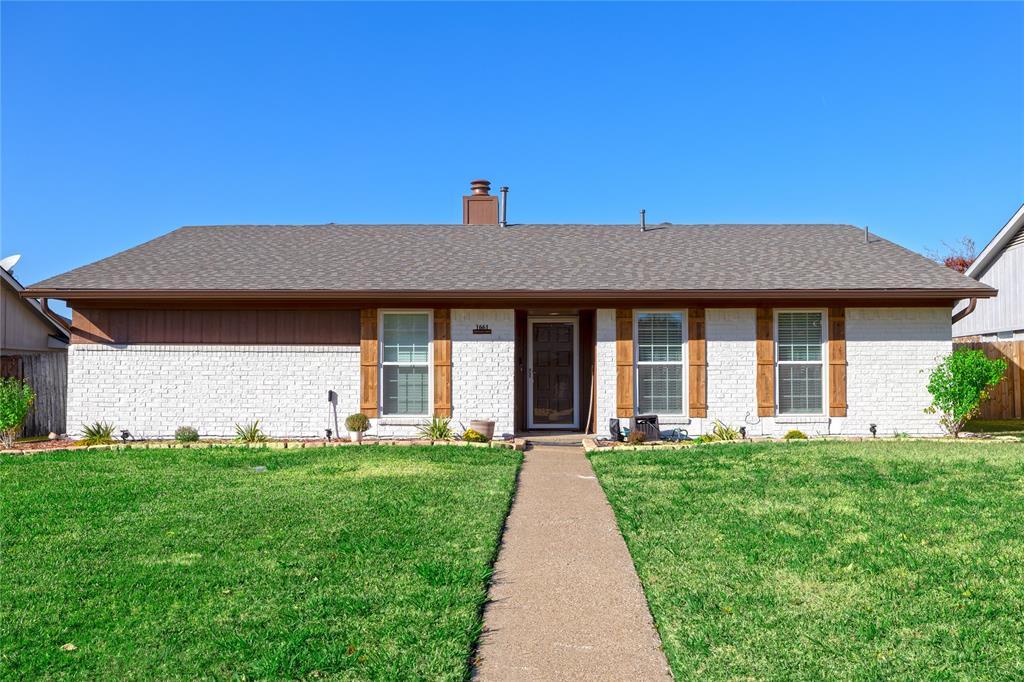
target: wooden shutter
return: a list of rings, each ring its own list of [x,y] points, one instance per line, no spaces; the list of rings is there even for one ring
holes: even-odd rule
[[[618,417],[629,417],[633,415],[634,409],[633,384],[634,368],[633,333],[633,314],[631,309],[616,309],[616,362],[617,368],[616,413]]]
[[[379,372],[378,363],[379,354],[378,329],[378,309],[361,309],[360,314],[360,412],[370,418],[378,417],[378,396],[379,392],[378,383]]]
[[[433,314],[434,325],[433,346],[433,369],[434,379],[433,414],[438,417],[445,417],[450,418],[452,414],[452,369],[451,314],[450,309],[434,309]]]
[[[828,309],[829,328],[828,344],[829,366],[828,374],[829,392],[829,415],[835,417],[847,417],[847,371],[845,321],[845,308],[834,307]]]
[[[773,309],[766,307],[759,307],[757,311],[756,328],[756,355],[757,363],[756,390],[758,406],[758,416],[775,416],[775,355],[773,325]]]
[[[689,400],[689,417],[707,418],[706,383],[707,372],[706,351],[706,321],[704,308],[690,308],[687,313],[688,324],[689,376],[688,388]]]

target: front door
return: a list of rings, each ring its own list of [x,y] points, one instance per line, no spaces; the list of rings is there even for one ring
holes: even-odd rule
[[[529,320],[528,378],[529,428],[578,428],[577,406],[578,400],[577,377],[577,323],[576,319],[561,318]]]

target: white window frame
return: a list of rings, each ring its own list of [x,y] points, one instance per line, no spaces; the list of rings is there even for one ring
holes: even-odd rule
[[[434,384],[434,322],[432,309],[383,309],[378,311],[378,403],[381,417],[390,418],[428,418],[433,416]],[[418,362],[384,362],[384,317],[390,314],[418,314],[427,316],[428,343],[426,363]],[[385,366],[423,366],[427,366],[428,390],[427,403],[428,411],[423,414],[402,414],[385,412],[384,391],[385,386],[384,371]]]
[[[666,413],[657,413],[661,423],[675,419],[687,419],[690,411],[688,387],[689,362],[688,353],[688,309],[634,309],[633,314],[633,408],[634,414],[641,414],[639,409],[640,375],[639,368],[644,365],[680,365],[682,377],[682,395],[681,400],[682,414]],[[682,349],[681,362],[653,362],[649,361],[641,362],[639,358],[639,315],[649,313],[679,313],[682,317]]]
[[[820,417],[828,415],[829,408],[828,399],[828,310],[824,308],[794,308],[790,309],[774,309],[774,352],[775,358],[774,376],[775,402],[778,416],[797,417]],[[780,361],[779,356],[779,319],[780,313],[817,313],[821,315],[822,324],[821,353],[821,360],[816,363],[811,361]],[[780,400],[780,377],[779,366],[784,365],[809,365],[812,364],[820,364],[822,368],[822,412],[811,413],[803,412],[782,412]]]

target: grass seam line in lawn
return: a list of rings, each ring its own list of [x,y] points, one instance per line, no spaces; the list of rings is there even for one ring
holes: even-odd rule
[[[468,653],[464,679],[468,682],[474,678],[477,671],[477,661],[485,628],[484,615],[487,606],[490,602],[490,594],[494,579],[494,569],[503,544],[512,508],[519,493],[519,486],[524,457],[520,457],[516,470],[511,493],[498,536],[498,540],[489,561],[490,572],[485,588],[485,597],[480,603],[477,614],[479,630]]]

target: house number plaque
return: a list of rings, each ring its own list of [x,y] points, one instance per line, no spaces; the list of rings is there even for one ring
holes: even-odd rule
[[[491,335],[492,331],[488,324],[477,324],[471,332],[475,335]]]

